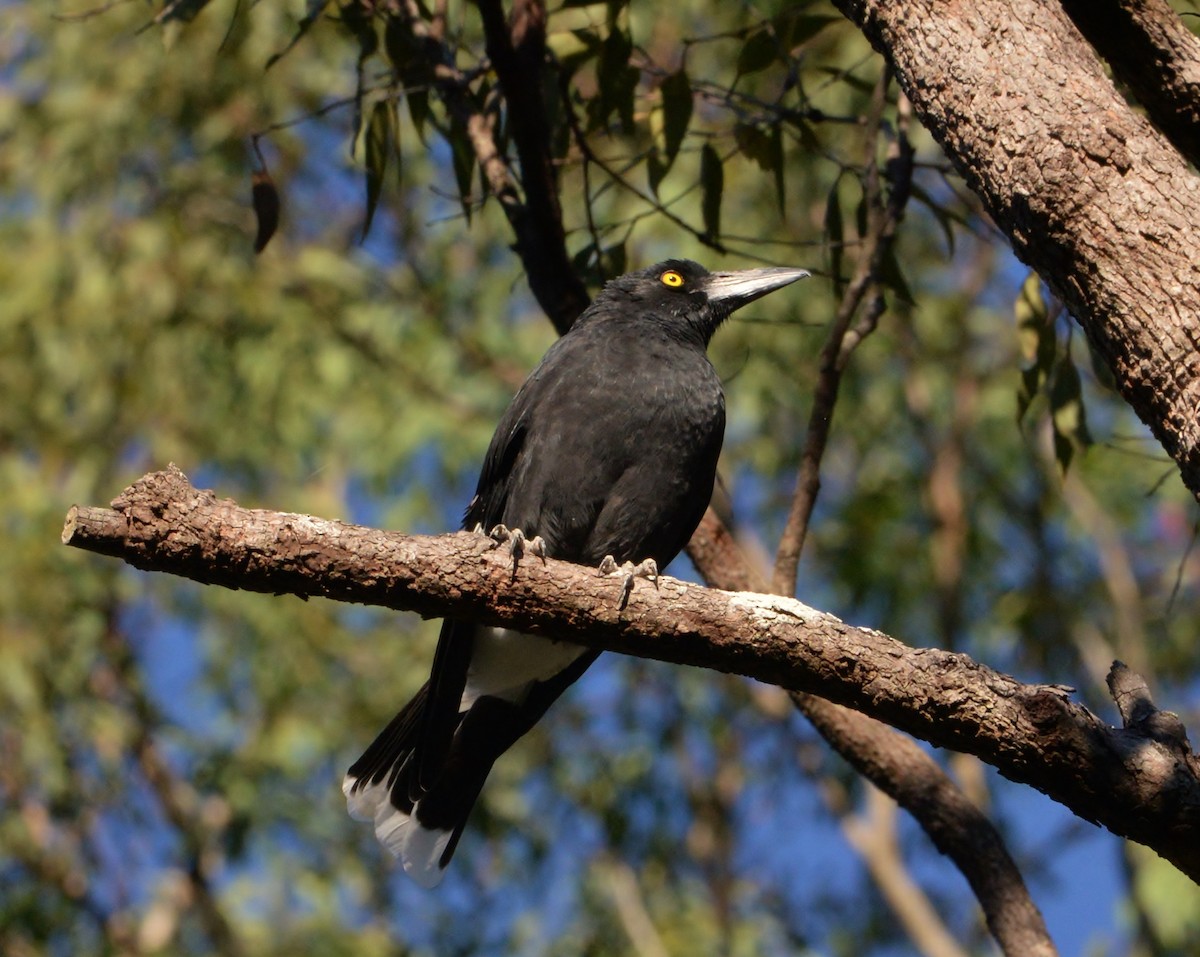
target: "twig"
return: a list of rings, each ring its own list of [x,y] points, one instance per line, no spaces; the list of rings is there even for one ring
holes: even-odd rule
[[[603,870],[617,915],[638,957],[670,957],[670,953],[657,930],[649,913],[635,873],[625,862],[607,856],[603,862]]]
[[[910,739],[874,719],[811,694],[792,693],[792,704],[807,716],[824,739],[862,775],[908,811],[942,852],[951,858],[970,883],[995,939],[1008,957],[1053,957],[1055,948],[1020,873],[995,828],[944,770]],[[764,579],[738,548],[728,529],[710,507],[688,547],[689,557],[711,586],[737,590],[761,590]]]
[[[907,139],[907,114],[901,110],[889,168],[890,194],[884,199],[876,153],[890,72],[885,69],[875,89],[865,137],[867,160],[864,188],[867,211],[867,227],[853,277],[846,288],[819,360],[819,373],[793,500],[777,552],[771,588],[778,594],[792,594],[809,523],[820,488],[820,466],[829,437],[842,374],[850,354],[874,328],[886,305],[879,291],[881,268],[903,214],[910,190],[912,166],[912,151]],[[867,308],[861,315],[857,313],[865,300]]]
[[[593,151],[580,124],[569,96],[563,95],[564,111],[575,143],[584,161],[592,163],[602,170],[614,184],[634,196],[674,225],[688,233],[698,242],[722,254],[728,252],[725,246],[704,232],[692,226],[657,200],[645,194],[621,173],[614,169]]]
[[[508,107],[506,115],[519,160],[524,204],[505,207],[516,238],[518,251],[535,297],[560,334],[566,331],[589,303],[588,291],[574,271],[567,253],[555,168],[549,152],[550,136],[540,74],[546,57],[545,40],[546,11],[542,0],[515,0],[510,25],[506,25],[500,0],[476,0],[483,23],[488,55],[495,70]]]
[[[160,722],[155,707],[146,694],[135,658],[122,631],[117,624],[115,610],[110,610],[102,644],[109,659],[113,681],[109,695],[115,698],[120,692],[127,700],[134,726],[131,749],[152,792],[157,799],[165,817],[182,843],[187,864],[186,871],[192,901],[216,952],[227,957],[238,957],[246,951],[220,905],[205,864],[205,853],[211,842],[193,805],[195,794],[175,773],[162,754],[154,739],[155,730]]]
[[[124,3],[131,2],[133,0],[109,0],[99,6],[74,13],[52,13],[50,18],[63,22],[78,22],[101,15]]]

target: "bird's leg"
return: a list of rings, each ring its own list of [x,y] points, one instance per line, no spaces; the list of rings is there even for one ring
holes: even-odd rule
[[[635,566],[632,562],[626,562],[619,566],[611,555],[606,555],[599,565],[599,574],[607,576],[620,574],[624,576],[618,609],[622,610],[626,607],[634,586],[635,578],[644,578],[653,582],[657,590],[659,576],[657,564],[654,559],[647,558]]]
[[[496,524],[487,535],[495,543],[494,547],[506,544],[513,561],[512,572],[514,579],[521,557],[527,552],[540,558],[545,565],[546,559],[546,547],[543,539],[539,535],[528,539],[520,528],[510,529],[502,524]],[[482,526],[477,526],[477,531],[482,532]]]

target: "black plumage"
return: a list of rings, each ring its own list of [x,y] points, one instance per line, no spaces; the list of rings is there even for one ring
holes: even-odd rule
[[[663,569],[687,543],[710,500],[726,421],[721,383],[705,352],[716,327],[736,308],[807,275],[802,269],[766,269],[711,273],[689,260],[671,260],[609,282],[569,331],[552,346],[514,398],[500,422],[486,455],[476,493],[465,513],[464,528],[506,526],[543,539],[548,556],[595,566],[610,555],[618,562],[652,559]],[[577,646],[448,619],[444,622],[429,681],[350,769],[343,786],[353,815],[375,822],[378,838],[403,860],[406,872],[428,886],[440,880],[491,766],[593,662],[597,654]]]

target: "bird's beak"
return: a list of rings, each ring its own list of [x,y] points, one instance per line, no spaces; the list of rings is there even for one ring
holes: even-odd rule
[[[719,305],[723,312],[729,313],[777,289],[809,276],[809,272],[802,269],[782,267],[770,267],[745,270],[712,273],[706,278],[704,287],[710,303]]]

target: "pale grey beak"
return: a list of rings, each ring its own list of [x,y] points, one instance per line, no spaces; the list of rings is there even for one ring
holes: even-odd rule
[[[704,280],[704,288],[710,303],[716,305],[727,314],[775,290],[809,276],[809,272],[802,269],[783,267],[770,267],[745,270],[710,273]]]

